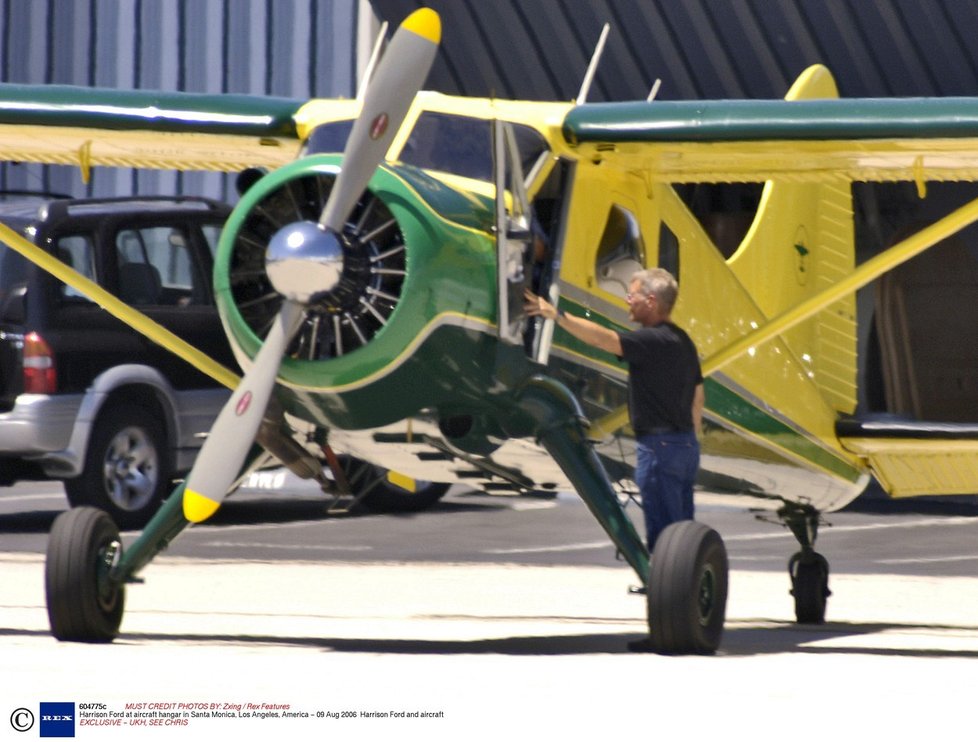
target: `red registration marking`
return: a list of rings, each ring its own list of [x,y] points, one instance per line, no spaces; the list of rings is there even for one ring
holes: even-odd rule
[[[239,416],[245,414],[249,407],[252,399],[252,395],[250,391],[247,391],[240,399],[236,406],[236,415]]]
[[[370,139],[377,140],[387,131],[389,120],[387,113],[381,113],[372,121],[370,129]]]

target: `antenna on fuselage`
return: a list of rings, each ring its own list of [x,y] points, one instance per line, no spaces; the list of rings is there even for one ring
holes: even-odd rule
[[[601,57],[610,28],[610,24],[606,23],[603,27],[602,31],[592,56],[579,92],[575,104],[580,105],[586,102],[587,96],[594,76]]]
[[[362,103],[368,84],[379,61],[386,39],[386,35],[389,23],[385,20],[381,25],[367,65],[365,69],[358,88],[355,100]]]
[[[656,97],[658,93],[661,86],[661,78],[657,78],[652,87],[647,97],[647,102],[652,102]]]

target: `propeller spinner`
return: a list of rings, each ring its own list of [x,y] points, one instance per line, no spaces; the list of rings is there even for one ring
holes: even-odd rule
[[[285,301],[252,365],[219,414],[187,480],[183,498],[184,515],[191,523],[206,520],[217,510],[235,480],[252,445],[268,405],[286,347],[304,319],[305,306],[316,295],[336,287],[343,272],[343,226],[389,148],[433,62],[441,36],[440,18],[434,10],[423,8],[412,13],[398,28],[368,87],[361,110],[348,139],[339,174],[318,222],[304,221],[285,226],[274,235],[266,252],[266,269],[270,280]]]

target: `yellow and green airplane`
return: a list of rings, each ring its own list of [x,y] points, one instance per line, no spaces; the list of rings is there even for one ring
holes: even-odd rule
[[[422,8],[403,22],[358,99],[301,101],[249,97],[0,85],[0,155],[4,160],[77,165],[85,178],[95,166],[254,172],[221,237],[214,279],[220,314],[245,376],[239,380],[7,229],[0,239],[233,389],[189,475],[137,539],[125,548],[108,515],[85,507],[60,515],[50,536],[46,578],[51,632],[61,640],[111,641],[120,630],[126,585],[189,524],[208,519],[247,474],[273,460],[333,491],[350,491],[405,507],[429,506],[453,483],[512,492],[573,489],[581,496],[646,589],[651,638],[662,653],[713,653],[721,641],[728,579],[727,557],[718,534],[699,523],[676,524],[652,559],[622,505],[633,490],[634,446],[626,410],[627,370],[620,360],[582,344],[549,322],[523,314],[523,291],[529,287],[566,310],[616,329],[629,327],[625,291],[635,269],[662,265],[677,275],[682,291],[675,318],[697,342],[707,382],[702,474],[713,484],[774,512],[801,544],[788,564],[797,616],[802,623],[824,621],[829,565],[813,548],[821,516],[851,503],[874,476],[893,496],[958,493],[978,490],[978,427],[965,423],[858,417],[857,406],[861,336],[855,293],[978,219],[978,200],[965,204],[857,265],[851,186],[855,182],[910,181],[924,194],[929,182],[978,179],[978,99],[840,100],[830,73],[819,65],[805,71],[783,100],[613,103],[505,101],[419,93],[442,33],[437,14]],[[690,183],[764,183],[752,225],[733,254],[722,255],[680,193]]]

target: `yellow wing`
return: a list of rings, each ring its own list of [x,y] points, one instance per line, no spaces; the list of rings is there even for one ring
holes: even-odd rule
[[[0,156],[1,160],[79,166],[85,178],[93,166],[237,172],[248,167],[278,167],[295,158],[299,145],[293,116],[305,101],[269,97],[125,91],[67,86],[38,86],[0,85]]]
[[[563,125],[564,138],[597,157],[612,159],[619,157],[657,182],[750,182],[802,180],[812,182],[971,180],[978,178],[978,98],[846,99],[827,97],[821,99],[680,101],[671,102],[590,104],[572,109]],[[802,78],[832,78],[823,66],[809,69]]]

